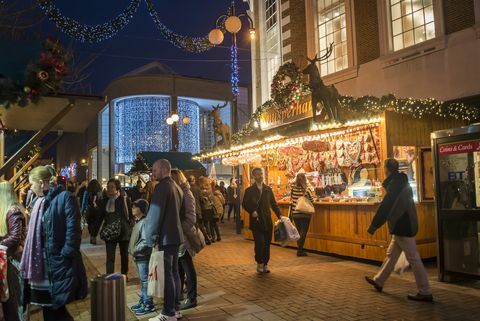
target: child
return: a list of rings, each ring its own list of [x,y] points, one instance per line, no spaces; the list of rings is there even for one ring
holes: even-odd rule
[[[131,307],[131,309],[137,316],[147,314],[155,311],[152,297],[147,295],[149,267],[149,261],[152,249],[147,246],[145,236],[145,231],[144,227],[145,221],[144,219],[146,216],[149,204],[145,199],[137,199],[132,205],[132,211],[136,221],[135,225],[132,232],[129,244],[129,252],[133,257],[137,267],[137,269],[141,284],[141,293],[139,303]]]

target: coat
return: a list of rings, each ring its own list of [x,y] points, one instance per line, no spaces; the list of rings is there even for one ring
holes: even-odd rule
[[[129,241],[132,231],[130,224],[134,220],[133,216],[131,212],[131,205],[130,201],[126,198],[122,196],[118,196],[115,201],[115,214],[108,213],[106,208],[108,203],[109,198],[107,197],[102,199],[99,206],[101,214],[100,213],[101,218],[100,219],[99,226],[102,224],[107,225],[116,220],[120,215],[121,223],[121,232],[118,241]]]
[[[42,219],[42,231],[45,242],[46,256],[46,264],[50,272],[51,290],[53,307],[56,308],[63,306],[72,301],[85,298],[87,294],[87,277],[80,250],[81,238],[82,234],[81,229],[81,216],[77,203],[73,194],[64,190],[62,186],[55,186],[45,195],[44,212]]]
[[[195,233],[196,229],[196,205],[194,196],[190,188],[189,183],[185,183],[180,186],[183,192],[184,197],[183,202],[184,204],[183,209],[181,216],[181,221],[182,229],[184,236],[184,246],[186,250],[187,250],[191,257],[194,257],[196,253],[192,247],[187,237],[188,233]]]
[[[213,205],[215,210],[214,213],[214,218],[221,218],[222,214],[223,216],[225,200],[222,193],[220,190],[215,190],[213,193]]]
[[[234,187],[230,186],[227,189],[227,194],[228,204],[238,204],[240,199],[240,192],[238,187]],[[235,195],[235,189],[236,191],[236,198]]]
[[[250,224],[249,226],[252,231],[258,230],[269,231],[273,230],[273,222],[272,222],[270,209],[273,209],[277,217],[280,218],[282,214],[276,202],[272,189],[263,183],[262,192],[259,189],[255,183],[252,186],[248,187],[245,191],[242,207],[250,214]],[[253,218],[252,215],[255,210],[258,214],[258,218]]]
[[[7,256],[16,256],[17,252],[21,252],[23,247],[26,236],[26,222],[25,217],[21,209],[15,206],[8,210],[6,219],[7,227],[7,234],[3,236],[0,236],[0,245],[7,247]]]
[[[375,230],[379,228],[388,220],[389,229],[390,233],[397,236],[412,237],[416,235],[418,231],[418,220],[415,205],[413,199],[413,193],[408,181],[407,176],[403,173],[397,173],[391,175],[384,181],[383,185],[387,192],[378,209],[377,210],[375,215],[368,230],[369,233],[373,234]]]
[[[135,225],[132,230],[132,233],[130,238],[128,252],[135,258],[139,258],[151,256],[152,248],[148,247],[146,242],[145,231],[145,218],[141,218]]]
[[[183,193],[179,186],[175,183],[171,177],[167,177],[159,181],[155,188],[146,219],[146,238],[148,246],[153,247],[157,245],[161,248],[168,245],[180,245],[184,241],[180,218],[180,212],[183,205]]]
[[[201,192],[200,188],[196,185],[191,185],[190,188],[190,190],[193,195],[195,202],[195,212],[197,216],[201,219],[202,210],[200,202]]]

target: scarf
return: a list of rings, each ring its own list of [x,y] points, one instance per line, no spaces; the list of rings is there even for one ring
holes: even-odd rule
[[[118,195],[117,195],[113,197],[109,197],[107,203],[106,208],[106,212],[109,213],[114,213],[116,211],[115,206],[116,199],[118,198]]]
[[[43,263],[42,238],[42,218],[44,210],[45,197],[39,197],[34,205],[29,224],[28,231],[25,242],[25,247],[22,256],[20,270],[24,272],[25,278],[31,281],[36,282],[42,281],[44,276],[43,272],[44,268]]]

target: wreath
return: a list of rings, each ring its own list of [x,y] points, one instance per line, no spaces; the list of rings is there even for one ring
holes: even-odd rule
[[[51,93],[57,94],[62,88],[64,79],[68,73],[68,69],[67,65],[69,58],[68,54],[58,41],[47,39],[43,45],[43,50],[36,61],[28,65],[25,71],[25,78],[23,82],[18,81],[10,78],[0,79],[0,104],[7,108],[16,104],[21,107],[26,107],[30,101],[35,104],[39,102],[41,96]]]
[[[272,81],[271,88],[271,97],[276,106],[277,109],[284,109],[290,107],[294,103],[300,100],[301,96],[305,95],[309,93],[309,89],[304,80],[303,75],[295,63],[290,62],[281,66]]]

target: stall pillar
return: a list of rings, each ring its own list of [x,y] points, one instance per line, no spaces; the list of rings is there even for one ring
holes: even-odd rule
[[[5,157],[4,152],[4,134],[3,130],[0,130],[0,168],[3,167]],[[3,180],[4,177],[2,176],[1,175],[0,180]]]

